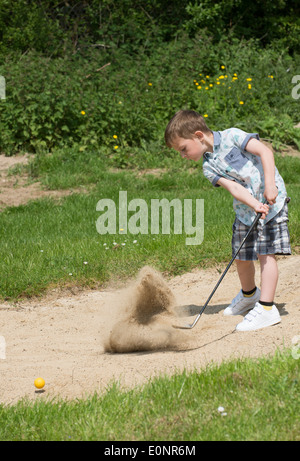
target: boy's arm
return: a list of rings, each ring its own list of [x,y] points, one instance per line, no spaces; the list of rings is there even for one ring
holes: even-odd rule
[[[278,194],[278,190],[275,183],[275,166],[274,157],[272,151],[260,141],[252,137],[248,142],[246,146],[246,151],[251,153],[260,157],[262,164],[264,172],[265,182],[265,187],[264,196],[270,205],[272,205],[276,202],[276,198]]]
[[[254,209],[254,211],[258,213],[262,213],[262,218],[264,219],[268,213],[269,209],[268,205],[263,204],[256,199],[249,193],[247,189],[238,183],[233,180],[227,179],[223,177],[217,181],[217,185],[219,185],[223,187],[231,193],[231,195],[239,201],[245,204]]]

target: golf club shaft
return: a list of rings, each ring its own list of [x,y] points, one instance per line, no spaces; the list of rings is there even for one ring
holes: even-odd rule
[[[257,224],[258,220],[262,217],[262,213],[258,213],[255,218],[253,222],[248,230],[239,247],[224,271],[214,288],[204,305],[192,324],[190,328],[193,328],[196,324],[204,311],[209,303],[214,294],[225,276],[231,266],[233,262],[236,258],[248,237],[254,228]]]

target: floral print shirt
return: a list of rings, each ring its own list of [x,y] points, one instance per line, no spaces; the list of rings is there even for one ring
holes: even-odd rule
[[[206,152],[203,157],[203,172],[206,178],[211,182],[213,186],[219,186],[215,183],[222,177],[236,181],[247,189],[251,195],[261,202],[264,200],[263,194],[265,189],[264,180],[264,172],[260,157],[251,153],[246,151],[247,142],[252,138],[260,139],[258,133],[248,133],[237,128],[231,128],[223,131],[213,131],[214,143],[213,152]],[[287,196],[285,184],[276,167],[275,168],[275,182],[278,189],[278,195],[276,199],[276,203],[270,207],[270,211],[265,220],[260,220],[263,224],[270,220],[281,210],[285,203]],[[233,205],[237,218],[246,225],[250,226],[256,215],[255,211],[250,207],[240,202],[234,198]]]

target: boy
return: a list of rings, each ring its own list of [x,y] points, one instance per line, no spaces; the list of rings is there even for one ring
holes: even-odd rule
[[[177,150],[183,158],[199,161],[203,156],[203,173],[214,187],[222,186],[232,194],[236,218],[233,225],[232,250],[234,254],[258,212],[262,212],[262,218],[245,243],[236,259],[237,269],[241,285],[241,290],[224,311],[224,315],[238,315],[248,313],[236,327],[237,331],[249,331],[256,330],[279,323],[281,319],[274,302],[275,293],[278,279],[278,269],[275,254],[289,255],[291,252],[288,227],[288,199],[283,179],[275,166],[273,152],[260,141],[257,133],[247,133],[234,127],[223,131],[211,131],[207,126],[203,117],[193,110],[180,110],[170,121],[165,132],[166,145]],[[261,290],[255,286],[255,268],[253,260],[260,260],[261,274]],[[265,199],[267,203],[262,203]]]

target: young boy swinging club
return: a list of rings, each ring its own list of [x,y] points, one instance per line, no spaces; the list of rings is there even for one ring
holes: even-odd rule
[[[165,139],[167,146],[178,151],[182,157],[196,161],[203,159],[203,172],[207,179],[216,187],[221,186],[230,192],[234,199],[233,204],[236,216],[233,226],[232,251],[234,255],[257,213],[262,213],[262,217],[240,251],[236,259],[237,269],[241,285],[241,290],[224,311],[224,315],[237,315],[246,314],[243,320],[235,328],[239,331],[249,331],[256,330],[279,323],[281,319],[274,302],[275,293],[278,280],[278,269],[275,255],[291,255],[288,225],[288,199],[284,182],[275,165],[272,151],[261,142],[257,133],[247,133],[235,127],[221,131],[211,131],[207,126],[203,117],[193,110],[179,110],[168,123],[165,133]],[[261,290],[255,284],[255,267],[253,261],[259,259],[261,271]],[[266,198],[267,204],[262,203]]]

